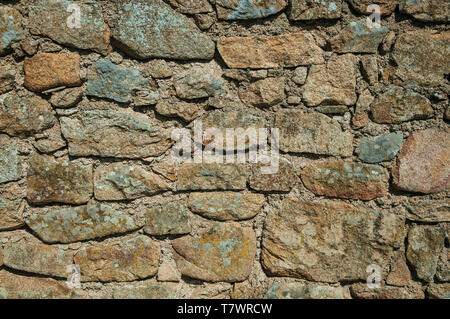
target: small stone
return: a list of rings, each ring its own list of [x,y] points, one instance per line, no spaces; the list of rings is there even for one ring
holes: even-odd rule
[[[194,19],[198,27],[202,30],[208,30],[215,22],[214,17],[215,19],[215,15],[207,14],[196,14],[195,16],[194,14]]]
[[[343,132],[340,126],[337,122],[333,122],[330,118],[324,115],[316,113],[309,113],[297,110],[283,110],[277,112],[274,125],[275,127],[280,129],[280,140],[279,144],[280,150],[284,152],[307,153],[326,155],[332,155],[351,156],[353,152],[353,140],[351,132]]]
[[[289,17],[290,20],[307,20],[330,19],[337,19],[341,17],[342,13],[342,0],[335,0],[313,1],[293,0],[291,5],[291,9]]]
[[[301,104],[301,97],[297,96],[289,96],[287,99],[287,103],[291,105],[297,105]]]
[[[210,227],[193,236],[186,236],[178,238],[172,241],[172,245],[175,251],[174,256],[178,268],[182,274],[189,277],[212,282],[233,282],[245,280],[251,272],[253,261],[256,251],[256,237],[254,231],[249,227],[242,227],[238,224],[232,223],[222,223]]]
[[[278,13],[286,7],[286,0],[258,0],[254,1],[242,0],[215,0],[218,18],[222,20],[242,20],[257,19],[266,17]]]
[[[348,288],[327,286],[318,284],[305,284],[298,282],[281,282],[276,281],[272,285],[267,292],[264,297],[266,299],[350,299],[350,294]]]
[[[127,165],[120,163],[115,163],[108,165],[101,165],[96,168],[94,175],[94,192],[96,200],[129,200],[147,196],[151,196],[170,189],[167,183],[155,174],[144,169],[136,165]]]
[[[3,266],[3,249],[0,245],[0,267]]]
[[[450,107],[447,107],[445,112],[444,115],[444,120],[446,121],[450,121]]]
[[[383,134],[372,138],[363,138],[359,144],[356,152],[360,160],[367,163],[377,163],[392,160],[397,154],[400,150],[403,142],[403,132],[398,132],[396,133]]]
[[[441,255],[440,255],[438,264],[436,272],[436,277],[438,281],[446,282],[450,281],[450,248],[445,247],[442,251]]]
[[[430,0],[416,1],[400,0],[399,6],[399,10],[414,17],[416,19],[420,21],[429,22],[450,22],[450,4],[448,1]]]
[[[0,94],[3,94],[8,92],[14,89],[15,85],[15,78],[16,72],[14,69],[7,66],[0,66]]]
[[[248,72],[244,71],[246,70],[238,69],[224,69],[223,72],[224,77],[238,81],[243,81],[248,80]]]
[[[373,11],[368,11],[368,7],[375,4],[379,6],[381,15],[389,15],[394,12],[397,5],[398,0],[348,0],[352,8],[362,14],[369,15],[373,13]]]
[[[92,156],[130,158],[142,158],[159,156],[166,152],[169,147],[173,144],[167,131],[158,127],[144,114],[126,110],[116,110],[108,109],[106,110],[84,110],[76,114],[72,117],[64,117],[60,118],[61,128],[63,134],[69,145],[69,154],[73,156]]]
[[[302,65],[304,66],[312,64],[321,64],[324,62],[322,49],[318,47],[312,35],[300,32],[275,36],[234,37],[219,38],[217,45],[218,51],[228,67],[233,68],[249,68],[254,69],[267,68],[294,67]]]
[[[407,219],[414,221],[431,223],[438,222],[450,222],[450,204],[447,199],[441,200],[434,200],[422,199],[411,199],[404,204],[407,210]]]
[[[24,225],[23,214],[25,203],[23,199],[25,191],[22,187],[14,184],[6,184],[0,188],[0,230],[4,230],[13,229],[20,227]]]
[[[359,59],[361,59],[362,73],[365,79],[369,85],[374,86],[378,83],[378,65],[377,60],[375,56],[363,56]]]
[[[377,123],[385,123],[389,124],[394,123],[399,123],[407,121],[425,119],[433,117],[434,112],[430,101],[425,97],[411,90],[396,86],[392,86],[388,88],[386,92],[378,96],[377,97],[371,106],[372,119]]]
[[[169,117],[177,117],[181,118],[187,122],[194,120],[197,116],[199,111],[198,105],[193,103],[182,102],[178,102],[173,104],[166,101],[162,101],[157,104],[155,109],[158,114]]]
[[[50,156],[36,154],[29,158],[29,164],[27,180],[28,184],[28,191],[27,198],[30,203],[38,204],[51,203],[84,204],[91,198],[93,192],[92,171],[92,166],[77,163],[62,159],[55,159]]]
[[[169,282],[179,282],[181,278],[181,274],[177,270],[175,262],[172,259],[169,263],[169,261],[162,262],[159,267],[157,277],[158,281]]]
[[[25,75],[24,84],[25,87],[32,91],[41,92],[55,87],[66,86],[70,87],[79,86],[82,84],[80,77],[80,56],[76,52],[68,55],[64,54],[46,53],[39,53],[31,58],[26,58],[23,66]]]
[[[268,78],[261,80],[257,81],[251,84],[247,88],[241,87],[239,91],[239,97],[245,104],[260,107],[267,107],[272,106],[281,102],[285,99],[285,82],[284,78]]]
[[[20,12],[13,8],[9,7],[3,4],[0,8],[0,55],[4,55],[10,51],[13,44],[19,42],[23,39],[22,18]]]
[[[18,149],[14,142],[5,135],[0,135],[0,183],[4,183],[20,179],[21,170],[20,161],[18,153]]]
[[[170,4],[177,9],[177,12],[179,12],[187,14],[194,14],[212,12],[213,10],[212,6],[211,5],[208,1],[209,0],[198,0],[194,1],[190,0],[169,0]]]
[[[326,64],[318,65],[313,65],[310,70],[304,88],[303,99],[308,106],[316,106],[322,104],[331,104],[354,105],[357,100],[356,91],[356,57],[350,54],[339,56],[335,56],[328,60]]]
[[[396,38],[396,35],[394,31],[390,31],[386,37],[385,38],[380,48],[382,53],[385,54],[389,53],[391,50]]]
[[[365,127],[368,123],[369,119],[369,117],[367,113],[363,113],[365,114],[355,114],[352,118],[352,128],[356,129],[360,129]]]
[[[179,166],[178,174],[177,189],[178,191],[191,190],[241,190],[246,188],[246,171],[243,165],[235,164],[208,164],[184,163]]]
[[[189,195],[188,205],[191,211],[200,215],[206,218],[221,221],[234,221],[250,219],[257,215],[261,210],[265,200],[264,194],[229,192],[194,192]]]
[[[50,102],[54,107],[59,108],[70,108],[75,106],[81,101],[83,96],[83,92],[82,88],[69,88],[64,90],[53,93],[52,97],[50,98]]]
[[[386,279],[386,284],[401,287],[406,286],[410,283],[411,279],[411,275],[408,267],[406,263],[406,260],[402,252],[397,252],[392,262],[391,261],[390,271]]]
[[[146,220],[146,224],[144,230],[146,234],[159,236],[164,235],[177,235],[190,233],[191,229],[190,221],[187,208],[185,206],[182,202],[170,202],[165,204],[157,206],[147,210],[145,218]]]
[[[13,91],[0,96],[0,131],[12,136],[25,136],[39,133],[53,126],[56,120],[49,103],[45,100],[33,95],[27,95],[23,97],[20,97]]]
[[[370,111],[370,107],[373,102],[375,99],[372,95],[370,91],[371,90],[366,89],[360,94],[356,105],[355,112],[357,114],[361,114],[366,113]]]
[[[164,60],[152,60],[149,65],[149,72],[152,77],[156,79],[161,79],[170,78],[173,74],[173,72],[171,68],[168,63]]]
[[[425,297],[423,290],[419,287],[410,287],[406,288],[400,287],[384,286],[377,289],[372,289],[368,287],[366,283],[357,283],[350,286],[351,293],[354,298],[363,299],[424,299]]]
[[[112,37],[116,42],[116,46],[133,57],[141,59],[156,58],[165,58],[181,60],[186,60],[201,59],[210,60],[213,58],[215,50],[215,44],[207,35],[202,33],[192,21],[183,15],[174,11],[171,7],[160,0],[136,0],[130,1],[120,0],[117,4],[117,19],[114,24],[112,32]]]
[[[306,81],[307,76],[308,72],[308,68],[306,67],[299,67],[295,69],[293,78],[292,79],[294,82],[295,83],[299,85],[303,85]]]
[[[435,275],[439,257],[444,247],[444,232],[439,226],[418,225],[414,225],[410,230],[408,234],[408,244],[406,254],[409,263],[414,269],[417,277],[431,283]]]
[[[446,283],[438,284],[432,283],[428,286],[427,290],[427,294],[429,298],[438,299],[450,299],[450,283]]]
[[[173,159],[164,159],[164,160],[157,163],[152,166],[153,171],[161,175],[169,180],[173,182],[177,180],[177,175],[175,163],[174,163]]]
[[[99,243],[85,246],[78,251],[74,258],[75,264],[79,266],[81,271],[81,281],[99,281],[103,282],[120,281],[130,281],[138,279],[142,279],[154,276],[157,272],[160,254],[160,244],[144,235],[141,235],[127,239],[120,239],[105,243]]]
[[[450,138],[450,133],[436,129],[427,129],[425,130],[412,132],[408,138],[404,143],[392,171],[394,186],[398,189],[406,191],[423,193],[427,194],[440,192],[448,189],[450,181],[450,145],[448,142]]]
[[[131,217],[106,205],[100,204],[70,208],[54,209],[50,209],[46,212],[38,211],[33,212],[25,221],[28,226],[44,241],[50,243],[70,243],[79,241],[92,239],[129,232],[138,228]]]
[[[233,285],[229,283],[208,283],[210,284],[201,285],[194,289],[194,290],[189,296],[189,298],[194,299],[229,299],[233,289]]]
[[[248,180],[250,188],[258,191],[269,192],[273,191],[284,192],[289,192],[298,180],[298,178],[291,163],[284,161],[280,161],[278,169],[275,173],[271,174],[266,174],[262,172],[261,168],[262,164],[255,164],[251,166],[251,172],[250,176]]]
[[[332,161],[315,162],[303,170],[301,174],[301,178],[306,188],[313,192],[314,194],[342,198],[369,200],[379,197],[383,197],[387,194],[389,183],[389,173],[385,168],[376,165],[330,160]]]
[[[32,144],[42,153],[51,153],[66,146],[66,142],[62,137],[59,123],[57,121],[56,124],[51,128],[43,132],[44,137],[42,139],[38,139]]]
[[[165,283],[160,283],[157,282],[146,285],[142,286],[142,285],[134,287],[121,287],[113,289],[113,299],[174,299],[179,298],[176,286]]]
[[[316,111],[321,113],[335,115],[333,114],[338,114],[342,115],[346,113],[349,109],[348,106],[344,105],[321,105],[315,108]]]

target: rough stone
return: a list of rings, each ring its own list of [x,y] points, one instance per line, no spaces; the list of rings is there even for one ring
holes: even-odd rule
[[[143,158],[162,155],[173,143],[167,132],[153,124],[147,116],[138,112],[113,110],[84,110],[71,117],[64,117],[60,118],[62,132],[69,145],[69,154],[73,156],[91,156],[130,158]]]
[[[197,104],[184,102],[171,103],[166,101],[162,101],[157,104],[155,109],[158,114],[169,117],[178,117],[182,119],[187,122],[194,120],[197,116],[199,111]]]
[[[385,168],[376,165],[330,160],[332,161],[326,161],[314,163],[310,165],[302,171],[301,178],[307,189],[318,195],[324,195],[333,197],[354,199],[369,200],[387,195],[389,183],[389,173]]]
[[[8,92],[14,89],[15,83],[15,77],[16,73],[14,69],[7,66],[0,66],[0,94],[3,94]]]
[[[94,205],[81,206],[73,208],[52,209],[46,212],[36,211],[26,218],[25,222],[43,241],[51,243],[68,243],[91,239],[128,232],[137,228],[132,218],[125,214],[103,204],[96,204]]]
[[[135,165],[127,165],[120,163],[115,163],[110,165],[102,165],[96,168],[94,175],[94,192],[96,200],[127,200],[134,199],[146,196],[150,196],[168,190],[169,188],[168,184],[155,174]]]
[[[68,108],[73,107],[82,100],[83,92],[82,88],[69,88],[64,90],[53,93],[52,97],[50,98],[50,102],[54,107],[59,108]]]
[[[152,60],[149,65],[149,69],[148,70],[151,76],[156,79],[162,79],[169,78],[173,75],[173,71],[168,63],[164,60]]]
[[[368,6],[373,5],[377,5],[381,8],[380,9],[382,15],[389,15],[394,12],[397,5],[398,0],[348,0],[352,8],[359,12],[359,13],[368,15],[374,13],[371,11],[367,11]]]
[[[173,182],[177,180],[177,176],[176,167],[174,162],[173,159],[167,159],[163,161],[161,161],[152,166],[152,170],[158,174],[159,174],[168,179],[168,180]]]
[[[371,56],[364,56],[360,57],[361,65],[361,72],[365,79],[369,85],[374,86],[378,83],[378,64],[376,56],[375,56],[369,55]]]
[[[246,171],[243,165],[235,164],[208,164],[186,163],[182,163],[179,168],[178,173],[177,190],[181,191],[188,190],[241,190],[246,188]]]
[[[324,62],[322,49],[318,47],[314,39],[310,34],[301,32],[274,36],[233,37],[219,38],[217,45],[219,53],[229,68],[249,68],[254,69],[267,68],[294,67],[302,65],[304,66],[312,64],[320,64]]]
[[[397,251],[390,265],[390,271],[386,279],[386,284],[394,286],[406,286],[410,283],[411,279],[411,275],[404,256],[403,252]]]
[[[0,245],[0,267],[3,266],[3,249]]]
[[[118,281],[128,281],[147,278],[156,275],[158,267],[160,252],[160,244],[144,235],[138,235],[138,236],[126,239],[120,239],[105,243],[100,243],[82,247],[76,254],[74,258],[75,264],[79,266],[81,271],[81,281],[99,281],[103,282]]]
[[[369,120],[369,117],[367,113],[363,113],[365,114],[355,114],[352,118],[352,123],[351,121],[352,128],[356,129],[360,129],[364,127],[368,124]]]
[[[64,54],[48,53],[43,53],[41,52],[30,58],[26,58],[23,66],[25,75],[24,84],[25,87],[32,91],[41,92],[55,87],[66,86],[70,87],[79,86],[82,84],[80,77],[80,57],[78,53],[72,53],[68,55]]]
[[[350,294],[348,288],[327,286],[318,284],[306,284],[294,282],[279,282],[275,281],[271,286],[263,298],[268,299],[350,299]]]
[[[450,133],[436,129],[427,129],[425,130],[412,132],[406,141],[405,141],[401,150],[397,157],[396,163],[392,170],[393,179],[393,183],[396,188],[406,191],[424,193],[434,193],[443,191],[449,188],[450,178],[450,145],[448,142],[450,138]]]
[[[379,135],[375,137],[369,138],[366,137],[361,140],[356,151],[360,160],[367,163],[379,163],[379,162],[392,160],[397,154],[399,152],[403,142],[403,132],[392,133]]]
[[[438,299],[450,299],[450,283],[435,284],[433,283],[428,286],[427,290],[427,294],[429,298]]]
[[[29,166],[27,179],[28,187],[27,199],[31,203],[39,204],[50,203],[82,204],[87,202],[91,197],[93,192],[92,169],[92,165],[86,165],[62,159],[55,159],[51,156],[35,154],[29,160]]]
[[[258,0],[254,1],[244,0],[216,0],[216,6],[218,18],[224,20],[243,20],[263,18],[277,13],[283,10],[286,6],[286,0]]]
[[[259,80],[253,83],[246,88],[242,87],[239,91],[239,97],[245,104],[260,107],[268,107],[277,104],[281,102],[285,99],[285,78],[267,78],[265,79]]]
[[[371,289],[367,287],[367,284],[363,283],[357,283],[350,286],[350,290],[353,297],[359,299],[424,299],[425,296],[423,290],[419,287],[410,287],[404,288],[389,286],[384,286],[377,289]]]
[[[17,145],[11,140],[2,135],[0,138],[0,183],[10,182],[16,180],[20,178],[21,171],[20,167]]]
[[[10,51],[13,44],[19,42],[23,39],[22,18],[20,12],[13,8],[9,7],[3,4],[0,8],[0,55],[4,55]]]
[[[274,191],[285,192],[289,192],[298,180],[298,178],[292,165],[292,164],[286,161],[280,161],[278,167],[279,165],[277,172],[270,174],[264,174],[260,167],[265,165],[260,163],[251,165],[251,173],[248,180],[250,188],[258,191],[269,192]]]
[[[249,219],[257,215],[262,209],[265,199],[263,194],[228,192],[194,192],[189,195],[188,205],[191,211],[209,219],[224,221],[235,221]]]
[[[337,122],[333,122],[330,118],[325,115],[295,110],[281,110],[276,113],[274,128],[275,127],[280,129],[280,143],[279,147],[281,151],[285,152],[308,153],[324,155],[332,155],[351,156],[353,152],[353,140],[351,132],[343,132],[340,126]]]
[[[411,90],[396,86],[392,86],[387,89],[387,91],[377,96],[371,107],[371,113],[373,121],[377,123],[384,123],[388,124],[405,122],[405,121],[425,119],[432,117],[434,113],[431,103],[427,98]]]
[[[155,282],[147,285],[143,285],[131,287],[119,287],[113,289],[113,299],[172,299],[179,298],[179,296],[175,285],[164,283]]]
[[[190,233],[191,229],[190,220],[186,206],[182,202],[178,201],[179,202],[171,202],[151,208],[146,213],[146,224],[144,228],[145,233],[152,235],[177,235]]]
[[[212,6],[211,5],[208,1],[209,0],[198,0],[194,1],[188,0],[169,0],[170,4],[177,9],[177,12],[179,12],[187,14],[195,14],[212,12],[213,10]]]
[[[172,244],[175,251],[174,256],[178,268],[183,275],[190,277],[213,282],[223,281],[230,282],[243,281],[248,277],[252,269],[253,260],[256,252],[256,237],[254,231],[248,227],[242,227],[237,224],[231,223],[225,223],[212,226],[194,236],[186,236],[173,240]]]
[[[6,184],[0,188],[0,230],[5,230],[12,229],[20,227],[24,225],[23,214],[25,203],[23,199],[25,191],[24,192],[23,188],[15,184]]]
[[[112,36],[115,41],[115,45],[130,55],[139,59],[158,58],[166,58],[183,60],[202,59],[209,60],[213,58],[215,47],[214,42],[206,35],[202,33],[193,22],[183,15],[174,11],[171,7],[160,0],[152,0],[148,1],[138,0],[129,1],[119,0],[117,6],[118,17],[112,32]]]
[[[100,4],[90,1],[77,1],[76,4],[79,11],[79,26],[73,17],[75,13],[72,2],[63,0],[37,0],[28,6],[29,14],[29,26],[32,34],[43,35],[47,36],[56,42],[71,47],[84,50],[90,50],[104,54],[108,53],[111,49],[110,44],[110,29],[104,20]]]
[[[303,100],[309,106],[316,106],[322,104],[333,104],[354,105],[357,100],[355,89],[356,87],[356,57],[350,54],[332,57],[326,64],[318,65],[313,65],[310,70],[304,87]]]
[[[43,132],[42,133],[42,138],[37,139],[33,144],[41,153],[50,153],[62,148],[66,146],[66,142],[62,137],[59,122],[55,122],[57,123],[51,128]]]
[[[306,81],[307,76],[308,72],[308,68],[306,67],[299,67],[295,69],[295,70],[292,78],[293,82],[299,85],[303,85]]]
[[[422,199],[411,199],[405,204],[407,211],[407,215],[406,215],[409,220],[423,222],[450,222],[450,204],[447,199],[440,200],[436,200]]]
[[[438,265],[436,271],[436,277],[438,281],[445,282],[449,282],[450,280],[450,248],[445,248],[443,249],[441,254],[439,258]]]
[[[446,1],[434,0],[424,0],[418,1],[404,0],[400,0],[399,5],[399,10],[412,16],[416,19],[420,21],[429,22],[450,22],[450,2]]]
[[[306,20],[329,19],[337,19],[341,17],[342,13],[342,0],[330,0],[320,1],[306,0],[308,1],[300,0],[293,0],[291,5],[291,9],[289,17],[290,20]]]

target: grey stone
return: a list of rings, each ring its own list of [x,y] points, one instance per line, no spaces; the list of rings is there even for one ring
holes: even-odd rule
[[[179,298],[179,295],[177,291],[177,284],[155,282],[154,283],[144,284],[146,285],[133,286],[127,287],[129,286],[114,288],[113,291],[113,299],[172,299]]]
[[[263,18],[277,13],[284,9],[287,1],[283,0],[255,0],[257,1],[249,0],[216,0],[216,6],[217,12],[219,19],[228,20],[242,20]]]
[[[171,202],[151,208],[146,213],[146,224],[144,228],[145,233],[152,235],[176,235],[189,233],[191,229],[190,221],[187,208],[182,202],[178,201],[179,202]]]
[[[0,94],[3,94],[8,92],[14,89],[15,83],[15,79],[16,71],[12,68],[8,66],[0,66]]]
[[[439,200],[422,199],[418,198],[419,199],[410,199],[405,205],[407,212],[407,218],[410,220],[422,222],[450,222],[450,204],[447,199]]]
[[[61,91],[55,92],[50,99],[50,102],[54,107],[59,108],[68,108],[73,107],[82,100],[83,92],[82,88],[69,88]]]
[[[0,183],[3,183],[16,180],[20,178],[20,168],[18,152],[17,146],[11,141],[7,144],[3,144],[4,140],[7,139],[0,135],[0,141],[2,142],[0,145]]]
[[[363,162],[370,163],[378,163],[384,161],[388,161],[394,158],[400,150],[403,143],[403,133],[401,132],[394,133],[384,134],[371,138],[363,138],[360,143],[356,151],[359,157]]]
[[[10,51],[13,44],[19,42],[23,39],[22,18],[20,12],[13,8],[9,7],[3,4],[0,8],[0,55],[4,55]]]

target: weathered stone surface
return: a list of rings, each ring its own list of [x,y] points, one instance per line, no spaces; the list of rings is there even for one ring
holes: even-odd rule
[[[26,218],[26,223],[43,241],[51,243],[69,243],[84,240],[99,238],[110,235],[124,233],[138,228],[131,217],[106,205],[100,204],[69,208],[56,209],[45,212],[36,211]]]
[[[76,254],[73,261],[80,267],[81,273],[81,281],[99,281],[103,282],[118,281],[128,281],[147,278],[155,275],[159,264],[160,248],[160,244],[144,235],[141,235],[126,239],[121,239],[106,243],[101,243],[82,247]]]
[[[173,71],[168,63],[164,60],[152,60],[149,65],[149,70],[148,70],[151,76],[156,79],[160,79],[169,78],[173,75]]]
[[[254,69],[265,68],[293,67],[302,65],[319,64],[324,62],[322,49],[318,47],[311,34],[299,32],[277,36],[232,37],[220,38],[217,44],[219,53],[229,68],[250,68]]]
[[[13,8],[11,8],[3,4],[0,8],[0,55],[4,55],[11,49],[11,45],[22,40],[23,38],[22,21],[22,17],[19,11]]]
[[[176,8],[178,12],[189,14],[195,14],[212,12],[213,8],[210,3],[206,0],[198,0],[194,1],[188,0],[169,0],[169,2],[172,6]]]
[[[82,88],[69,88],[64,90],[53,93],[52,97],[50,98],[50,102],[54,107],[61,108],[69,108],[74,106],[79,102],[81,101],[83,95],[83,91]]]
[[[413,31],[402,34],[397,38],[392,55],[398,66],[395,72],[396,82],[403,83],[415,82],[422,85],[429,86],[438,86],[443,83],[446,74],[450,73],[450,31],[439,33],[434,33],[429,31],[422,30],[418,31]]]
[[[450,280],[450,248],[445,247],[442,251],[440,256],[439,259],[436,271],[436,277],[438,281],[444,282],[449,282]]]
[[[261,210],[265,200],[263,194],[228,192],[194,192],[189,194],[189,199],[188,203],[190,210],[207,218],[221,221],[250,219],[257,215]]]
[[[16,180],[20,178],[20,166],[17,146],[14,142],[2,134],[0,137],[0,183],[10,182]]]
[[[162,155],[173,143],[168,132],[154,125],[146,115],[137,112],[112,110],[84,110],[71,117],[64,117],[60,118],[62,132],[69,145],[69,154],[73,156],[87,156],[91,155],[105,157],[134,158],[143,158]]]
[[[354,298],[363,299],[424,299],[425,296],[423,290],[419,287],[409,287],[405,288],[401,287],[385,286],[375,289],[371,289],[367,287],[367,284],[363,283],[357,283],[350,286],[351,293]]]
[[[427,294],[429,298],[440,299],[450,299],[450,283],[436,284],[433,283],[428,286],[427,290]]]
[[[0,268],[3,264],[3,249],[0,245]]]
[[[321,162],[313,163],[302,171],[301,176],[302,181],[309,190],[318,195],[324,195],[333,197],[354,199],[369,200],[387,195],[389,180],[389,175],[387,170],[381,166],[340,161],[325,161]]]
[[[434,0],[422,0],[418,1],[404,0],[400,0],[399,5],[399,10],[412,16],[416,19],[421,21],[428,22],[432,21],[435,22],[450,22],[450,2],[446,1]]]
[[[180,298],[177,291],[176,284],[154,282],[147,285],[143,285],[131,287],[119,287],[113,289],[113,299],[171,299]]]
[[[418,199],[410,199],[405,205],[407,209],[407,218],[410,220],[422,222],[450,222],[450,204],[447,199],[440,200]]]
[[[197,59],[212,59],[215,51],[215,44],[208,36],[202,33],[193,22],[183,15],[174,11],[172,8],[160,0],[152,0],[148,1],[138,0],[128,1],[122,0],[117,3],[118,18],[112,31],[112,36],[115,41],[115,45],[127,53],[134,57],[142,59],[153,58],[167,58],[184,60]]]
[[[293,110],[281,110],[276,112],[274,127],[280,129],[280,143],[279,147],[281,151],[285,152],[308,153],[326,155],[332,155],[351,156],[353,152],[353,138],[351,132],[343,132],[340,126],[337,122],[333,122],[328,116],[316,113],[308,113],[303,111]]]
[[[279,282],[275,281],[271,286],[264,297],[264,298],[269,299],[350,299],[350,294],[348,288],[327,286],[318,284],[305,284],[293,282]]]
[[[411,279],[411,275],[404,256],[404,253],[398,250],[395,254],[390,266],[390,271],[386,279],[386,284],[394,286],[406,286],[410,283]]]
[[[251,166],[251,173],[248,180],[250,188],[255,189],[253,190],[268,192],[272,191],[289,192],[298,180],[298,178],[292,165],[292,164],[286,161],[280,161],[278,166],[278,170],[272,174],[264,174],[260,168],[267,165],[259,163]]]
[[[351,121],[352,128],[356,129],[360,129],[364,127],[368,124],[369,120],[369,117],[367,113],[363,113],[365,114],[355,114],[352,118],[352,123]]]
[[[190,220],[186,206],[180,201],[175,202],[171,202],[151,208],[146,213],[146,224],[144,228],[145,233],[152,235],[176,235],[189,233],[191,230]]]
[[[134,199],[146,196],[150,196],[164,191],[170,189],[167,183],[155,174],[144,169],[138,166],[132,166],[119,163],[115,163],[110,165],[102,165],[96,168],[94,175],[94,190],[95,198],[99,200],[123,200]]]
[[[393,179],[393,183],[396,188],[407,191],[425,193],[436,193],[448,189],[450,181],[450,145],[448,142],[450,138],[450,133],[436,129],[427,129],[425,130],[412,132],[408,138],[404,143],[402,149],[397,157],[396,163],[392,170]]]
[[[0,299],[58,299],[81,298],[86,297],[82,291],[68,288],[65,282],[59,282],[53,279],[47,278],[33,277],[18,275],[10,273],[5,270],[0,270]]]
[[[53,126],[56,120],[55,116],[53,114],[51,107],[47,101],[33,95],[19,96],[14,91],[0,96],[0,131],[1,131],[13,136],[19,136],[35,134]]]
[[[179,78],[174,79],[174,86],[178,97],[189,100],[192,99],[223,95],[225,91],[224,83],[221,76],[221,68],[214,62],[209,62],[211,63],[200,65],[196,65],[182,74],[181,74]]]
[[[388,230],[377,223],[386,217],[373,209],[359,208],[343,202],[325,200],[304,202],[286,198],[281,204],[281,208],[271,210],[266,218],[263,236],[262,264],[267,274],[279,276],[300,277],[315,281],[332,282],[361,279],[366,280],[367,276],[366,269],[371,264],[378,264],[383,270],[390,257],[392,250],[388,244],[374,245],[376,241],[380,243],[390,241],[389,236],[395,236],[400,229],[400,225]]]
[[[14,89],[15,81],[15,77],[16,73],[14,69],[10,67],[6,66],[0,66],[0,94],[3,94],[8,92]]]
[[[71,273],[66,271],[68,266],[72,265],[72,253],[62,250],[57,247],[43,244],[29,243],[22,242],[20,243],[7,244],[3,249],[4,255],[4,264],[10,268],[22,271],[39,274],[67,278]]]
[[[223,281],[228,282],[243,281],[248,277],[252,269],[253,260],[256,252],[256,237],[254,231],[248,227],[242,227],[237,224],[231,223],[224,223],[215,225],[201,232],[195,236],[187,236],[175,239],[172,243],[174,250],[174,257],[178,268],[183,275],[190,277],[213,282]]]
[[[323,1],[303,0],[293,0],[291,5],[291,9],[289,17],[290,20],[306,20],[329,19],[337,19],[341,17],[342,13],[342,0],[327,0]]]
[[[299,85],[303,85],[306,81],[307,76],[308,72],[308,68],[306,67],[299,67],[294,70],[293,78],[292,76],[292,81]]]
[[[275,14],[282,10],[286,7],[286,0],[258,0],[254,1],[244,0],[217,0],[216,3],[217,14],[219,19],[228,20],[242,20],[262,18]]]
[[[246,171],[244,165],[224,164],[208,164],[186,163],[182,163],[179,168],[178,173],[177,190],[241,190],[246,188]]]
[[[359,154],[358,156],[363,162],[370,163],[378,163],[384,161],[388,161],[394,158],[400,150],[403,142],[403,133],[401,132],[394,133],[384,134],[369,138],[366,137],[361,140],[355,152]]]
[[[152,170],[158,174],[162,175],[164,177],[173,182],[177,180],[176,164],[175,163],[172,157],[168,159],[165,159],[159,162],[152,166]]]
[[[31,58],[26,58],[23,66],[25,75],[24,84],[25,87],[32,91],[41,92],[53,88],[61,86],[69,86],[67,87],[80,86],[82,83],[80,77],[80,56],[76,53],[72,53],[68,55],[64,54],[46,53],[39,53]]]
[[[443,229],[438,226],[418,225],[414,225],[410,230],[408,234],[408,242],[406,254],[409,263],[414,269],[417,277],[426,281],[431,282],[436,274],[436,270],[439,257],[444,247],[444,234]]]
[[[284,78],[267,78],[255,82],[251,84],[246,88],[242,87],[239,92],[239,97],[245,104],[250,105],[261,107],[268,107],[276,104],[282,102],[285,98],[285,82]]]
[[[199,110],[198,104],[193,103],[181,102],[171,103],[166,101],[162,101],[157,104],[155,109],[158,114],[169,117],[178,117],[183,119],[184,121],[189,122],[193,120],[197,117]]]
[[[23,226],[24,222],[22,214],[23,213],[25,201],[23,199],[25,191],[20,186],[13,184],[6,184],[0,188],[0,230],[4,230],[17,228]]]
[[[37,139],[33,144],[41,153],[50,153],[62,148],[66,146],[66,142],[62,137],[59,122],[55,122],[57,123],[51,128],[43,132],[42,133],[42,138]]]
[[[303,101],[309,106],[316,106],[322,104],[333,104],[354,105],[357,100],[355,89],[356,87],[356,57],[350,54],[332,57],[326,64],[312,66],[309,72],[306,83],[304,86]]]
[[[371,107],[372,120],[377,123],[385,123],[389,124],[394,123],[399,123],[412,120],[426,119],[432,117],[434,113],[431,103],[427,98],[411,90],[396,86],[390,86],[387,91],[377,96]]]
[[[375,55],[370,55],[366,56],[362,56],[360,57],[361,65],[361,72],[364,78],[369,85],[373,86],[377,84],[379,75],[378,68],[378,64],[377,59]]]
[[[55,159],[48,155],[37,155],[30,156],[27,180],[28,182],[28,189],[27,198],[30,203],[56,203],[79,204],[86,203],[91,197],[93,192],[92,169],[92,165],[86,165],[62,159]]]
[[[40,35],[44,35],[61,44],[78,49],[91,50],[104,54],[108,53],[111,49],[109,44],[110,40],[110,29],[104,20],[100,4],[90,1],[76,1],[77,9],[73,9],[73,2],[62,0],[37,0],[28,6],[29,14],[29,24],[31,33]],[[74,21],[79,11],[79,25]]]

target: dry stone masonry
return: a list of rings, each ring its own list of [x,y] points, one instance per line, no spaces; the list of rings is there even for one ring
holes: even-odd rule
[[[0,298],[331,298],[335,299],[450,298],[450,0],[21,0],[19,0],[0,3]],[[244,161],[196,161],[196,152],[213,148],[228,155],[243,155]],[[264,153],[258,154],[259,161],[250,161],[252,152],[265,143],[268,152],[278,149],[276,171],[265,175]],[[183,160],[171,157],[178,145],[173,133],[182,129],[193,150]],[[272,140],[270,134],[256,141],[248,132],[278,129],[278,140]],[[380,10],[380,26],[373,25],[373,4]],[[374,288],[370,276],[373,268],[381,278]],[[228,144],[229,129],[241,129]],[[214,129],[218,135],[207,136],[206,131]]]

